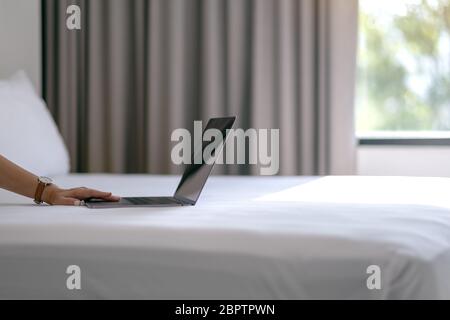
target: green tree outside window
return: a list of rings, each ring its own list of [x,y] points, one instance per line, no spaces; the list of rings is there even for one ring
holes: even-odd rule
[[[360,33],[359,38],[356,110],[356,126],[358,132],[383,131],[437,131],[450,130],[450,0],[360,0]]]

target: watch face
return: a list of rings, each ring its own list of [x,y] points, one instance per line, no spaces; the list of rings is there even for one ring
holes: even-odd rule
[[[52,179],[51,179],[47,177],[39,177],[39,181],[46,184],[51,184],[53,182]]]

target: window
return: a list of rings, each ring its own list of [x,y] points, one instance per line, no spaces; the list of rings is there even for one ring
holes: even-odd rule
[[[407,136],[439,137],[441,135],[448,139],[450,130],[450,0],[360,0],[360,22],[356,108],[356,121],[357,135],[361,137],[374,136],[378,132],[382,138]]]

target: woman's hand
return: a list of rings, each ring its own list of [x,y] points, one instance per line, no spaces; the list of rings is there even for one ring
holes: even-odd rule
[[[121,197],[114,196],[109,192],[104,192],[96,190],[83,187],[76,188],[70,189],[61,189],[55,185],[51,185],[46,187],[42,197],[43,201],[51,205],[59,205],[78,206],[82,204],[81,200],[82,201],[91,198],[97,198],[102,199],[106,201],[119,201]]]

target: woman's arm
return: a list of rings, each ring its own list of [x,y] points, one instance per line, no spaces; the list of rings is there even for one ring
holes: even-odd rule
[[[9,191],[20,194],[33,199],[38,183],[38,177],[22,168],[0,155],[0,187]],[[46,187],[42,195],[43,201],[49,204],[56,205],[79,205],[81,201],[90,198],[100,198],[109,201],[118,201],[120,198],[109,193],[86,188],[62,189],[53,184]]]

